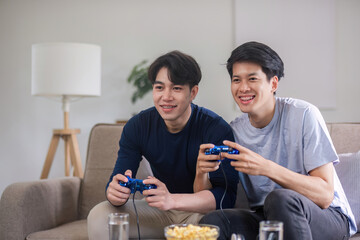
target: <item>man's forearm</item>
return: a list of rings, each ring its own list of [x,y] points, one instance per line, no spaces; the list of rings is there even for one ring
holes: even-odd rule
[[[208,190],[212,188],[212,185],[209,179],[208,174],[209,173],[205,173],[203,174],[196,174],[195,181],[194,179],[193,189],[195,193],[204,190]]]
[[[334,195],[333,170],[333,163],[329,163],[319,167],[311,171],[309,175],[303,175],[292,171],[288,169],[278,165],[271,162],[273,167],[268,167],[270,174],[266,175],[272,180],[277,183],[284,188],[291,189],[303,195],[311,200],[321,208],[327,208],[331,203],[333,199]]]
[[[201,213],[206,213],[208,212],[216,209],[216,201],[214,196],[211,191],[206,190],[191,194],[172,194],[173,196],[172,197],[175,202],[174,208],[172,209],[176,210]]]

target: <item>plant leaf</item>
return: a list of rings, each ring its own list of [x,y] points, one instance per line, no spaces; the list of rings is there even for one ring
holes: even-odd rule
[[[130,73],[130,74],[127,79],[128,83],[132,84],[136,89],[131,98],[132,103],[134,103],[139,99],[143,98],[152,88],[152,84],[148,78],[148,71],[147,60],[144,60],[134,66]]]

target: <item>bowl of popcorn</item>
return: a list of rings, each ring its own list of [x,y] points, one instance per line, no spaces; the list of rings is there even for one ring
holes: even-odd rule
[[[195,225],[193,224],[174,224],[168,226],[164,228],[164,233],[167,240],[215,240],[218,238],[219,234],[219,227],[214,225],[200,224]]]

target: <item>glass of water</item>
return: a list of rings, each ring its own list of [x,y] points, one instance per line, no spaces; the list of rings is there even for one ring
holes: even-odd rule
[[[266,220],[268,221],[261,221],[260,223],[260,227],[259,240],[283,240],[283,222],[277,221],[270,221]]]
[[[109,237],[110,240],[128,240],[129,238],[129,214],[127,213],[112,213],[108,215]]]
[[[233,233],[231,236],[231,240],[245,240],[245,237],[241,234]]]

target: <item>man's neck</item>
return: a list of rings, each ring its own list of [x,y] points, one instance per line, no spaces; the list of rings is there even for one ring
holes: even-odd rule
[[[169,121],[170,120],[164,120],[166,127],[169,132],[174,134],[179,132],[183,130],[185,127],[190,118],[192,112],[192,108],[190,104],[188,108],[185,112],[184,115],[179,118],[178,119]]]
[[[271,101],[259,111],[258,112],[260,113],[250,113],[248,114],[251,125],[256,128],[263,128],[267,126],[271,121],[273,117],[275,112],[276,102],[275,98],[273,98],[273,101]]]
[[[175,125],[170,124],[166,124],[167,128],[167,129],[169,132],[174,134],[179,132],[185,127],[186,123],[184,125],[180,125],[174,124]]]

